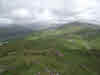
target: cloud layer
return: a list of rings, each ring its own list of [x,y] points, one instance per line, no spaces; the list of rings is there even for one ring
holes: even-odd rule
[[[5,0],[0,0],[0,26],[2,23],[7,24],[14,24],[12,23],[23,24],[34,23],[38,22],[55,23],[60,24],[72,22],[74,21],[85,22],[97,24],[100,24],[100,13],[99,15],[100,11],[99,12],[100,5],[100,1],[98,0],[9,0],[11,1]]]

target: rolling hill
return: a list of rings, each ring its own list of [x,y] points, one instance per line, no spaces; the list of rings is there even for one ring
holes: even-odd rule
[[[66,24],[65,24],[61,26],[55,28],[55,27],[50,28],[41,30],[36,32],[31,33],[29,36],[25,36],[24,38],[18,39],[8,40],[8,43],[4,44],[1,46],[0,47],[0,70],[3,75],[74,75],[99,75],[100,73],[99,68],[100,60],[100,45],[99,47],[100,41],[100,27],[98,26],[93,25],[89,24],[74,22],[76,23]]]

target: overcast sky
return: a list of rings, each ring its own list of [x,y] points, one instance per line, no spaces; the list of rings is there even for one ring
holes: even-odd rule
[[[17,23],[20,24],[25,24],[38,22],[42,22],[57,23],[67,23],[75,21],[86,22],[98,24],[100,23],[100,9],[99,11],[100,5],[100,1],[98,0],[0,0],[0,23],[9,24]]]

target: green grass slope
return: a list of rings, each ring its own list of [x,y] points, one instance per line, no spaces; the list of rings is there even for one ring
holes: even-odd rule
[[[33,34],[24,38],[25,39],[13,40],[8,41],[8,44],[3,44],[5,45],[0,46],[0,70],[2,74],[3,75],[100,75],[99,67],[100,61],[100,51],[99,53],[100,47],[99,48],[100,41],[99,28],[89,27],[90,26],[72,25],[64,25],[63,27],[59,27],[55,29],[50,29],[42,30],[37,32],[33,32]]]

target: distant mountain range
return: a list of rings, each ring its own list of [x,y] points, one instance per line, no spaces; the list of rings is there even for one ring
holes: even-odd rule
[[[75,26],[79,26],[92,29],[98,29],[96,30],[100,32],[100,26],[92,24],[85,23],[73,22],[74,23],[64,24],[51,24],[51,27],[50,25],[48,26],[47,24],[47,27],[45,23],[44,25],[40,23],[30,24],[23,26],[25,25],[18,25],[14,24],[16,25],[12,25],[8,26],[10,25],[4,27],[0,27],[0,41],[5,40],[11,39],[19,37],[23,37],[29,34],[34,31],[46,29],[53,29],[60,28],[73,27],[74,29]]]
[[[0,41],[5,40],[11,39],[19,37],[22,37],[27,35],[31,32],[33,31],[25,27],[16,25],[12,25],[14,26],[1,27],[0,28]]]

